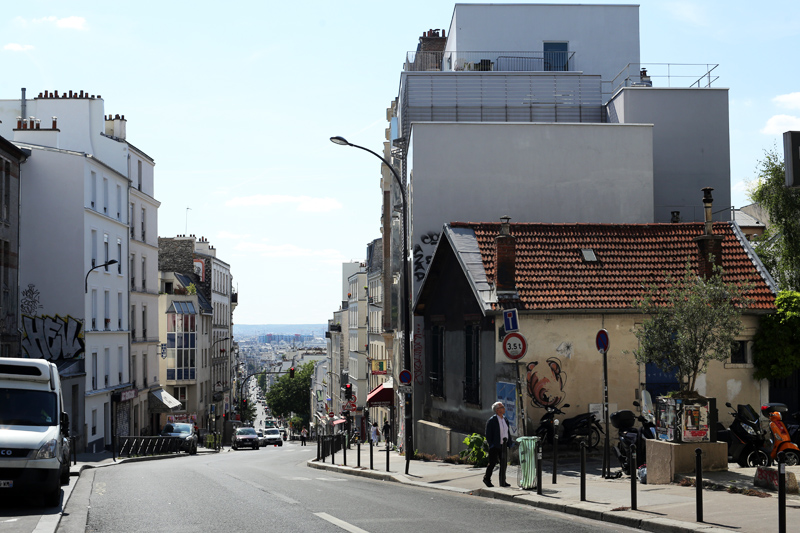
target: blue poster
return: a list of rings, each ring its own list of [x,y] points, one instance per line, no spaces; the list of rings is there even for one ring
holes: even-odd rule
[[[517,435],[517,415],[516,400],[517,396],[516,391],[516,385],[512,383],[498,382],[496,383],[497,401],[501,401],[505,406],[506,410],[505,414],[511,425],[510,430],[513,435]]]

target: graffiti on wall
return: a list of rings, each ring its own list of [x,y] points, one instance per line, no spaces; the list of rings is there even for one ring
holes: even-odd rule
[[[21,292],[20,305],[21,314],[24,314],[33,316],[42,306],[40,303],[40,292],[36,289],[34,284],[29,284],[28,287]]]
[[[79,358],[83,355],[85,347],[83,335],[83,325],[81,321],[69,316],[65,317],[36,316],[22,315],[23,335],[21,343],[21,347],[28,357],[35,358],[42,358],[48,360],[70,359]]]
[[[566,382],[567,377],[561,367],[561,361],[555,357],[547,359],[545,364],[540,365],[538,362],[532,362],[527,364],[527,372],[526,377],[528,394],[530,395],[532,405],[536,407],[546,408],[547,407],[555,407],[561,404],[565,397],[564,387]]]
[[[424,372],[423,371],[425,342],[424,327],[424,317],[414,317],[413,351],[413,366],[413,379],[415,384],[422,384]]]
[[[437,244],[440,237],[439,233],[429,232],[421,236],[420,244],[416,244],[413,249],[414,263],[413,269],[415,280],[419,282],[423,279],[431,261],[433,252]]]

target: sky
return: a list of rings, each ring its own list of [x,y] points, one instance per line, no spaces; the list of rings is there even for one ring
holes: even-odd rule
[[[207,238],[231,269],[240,300],[233,319],[236,324],[324,324],[342,304],[342,262],[365,260],[367,243],[380,236],[380,161],[365,152],[332,144],[328,138],[337,135],[381,153],[388,107],[397,94],[405,53],[414,50],[423,31],[449,27],[455,3],[439,0],[392,2],[356,0],[288,2],[243,0],[234,3],[139,0],[135,3],[26,1],[4,4],[0,21],[0,99],[18,98],[24,86],[29,97],[43,91],[81,90],[103,96],[106,114],[126,115],[128,141],[155,159],[155,198],[160,201],[159,236],[190,234]],[[715,65],[713,86],[729,88],[732,203],[736,208],[750,203],[746,191],[766,150],[782,150],[782,131],[800,129],[800,80],[793,54],[800,36],[800,3],[793,1],[643,1],[639,3],[641,62]]]

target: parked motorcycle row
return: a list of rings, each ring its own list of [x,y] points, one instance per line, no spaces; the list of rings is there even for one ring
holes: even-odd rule
[[[726,403],[733,421],[727,429],[719,422],[717,428],[717,440],[728,444],[728,460],[743,467],[768,466],[778,462],[778,454],[782,452],[787,465],[800,465],[800,412],[789,415],[786,405],[778,403],[769,403],[761,407],[761,414],[768,422],[768,430],[764,427],[758,413],[752,406],[739,404],[735,410],[730,403]],[[639,408],[640,415],[628,410],[616,411],[610,415],[610,422],[618,432],[617,439],[612,448],[624,473],[630,475],[646,463],[646,441],[657,438],[655,417],[652,400],[648,392],[643,390],[641,403],[634,401],[633,405]],[[585,437],[590,449],[594,449],[598,446],[603,429],[594,413],[584,413],[560,422],[555,416],[565,414],[557,407],[547,407],[535,434],[546,442],[551,444],[560,424],[559,441],[566,444]],[[636,465],[630,465],[630,453],[633,448],[636,452]]]

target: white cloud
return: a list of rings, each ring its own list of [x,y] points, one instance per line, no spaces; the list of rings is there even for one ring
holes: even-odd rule
[[[773,98],[773,102],[782,107],[790,109],[800,109],[800,92],[797,92],[788,94],[780,95]]]
[[[761,131],[761,133],[769,135],[780,135],[787,131],[796,131],[800,130],[800,117],[788,115],[775,115],[768,119],[765,126]]]
[[[49,16],[47,17],[38,18],[27,20],[21,17],[16,17],[14,20],[16,24],[26,28],[31,25],[52,24],[59,28],[72,29],[83,31],[88,30],[87,20],[83,17],[73,16],[61,18],[53,16]]]
[[[328,212],[343,208],[342,204],[337,200],[333,198],[317,198],[306,196],[272,195],[253,195],[250,196],[234,198],[226,202],[225,206],[234,207],[263,206],[268,206],[280,204],[295,204],[298,211],[305,212],[316,212],[321,213]]]
[[[15,43],[8,43],[2,49],[15,52],[22,52],[35,49],[33,45],[26,45]]]
[[[221,239],[244,240],[250,238],[250,234],[238,234],[222,230],[222,231],[217,232],[217,239]]]
[[[338,250],[331,249],[307,248],[302,248],[293,244],[272,244],[248,242],[243,242],[238,244],[233,248],[237,251],[255,254],[259,254],[263,257],[277,258],[310,259],[335,264],[339,264],[347,260]]]
[[[677,19],[697,26],[709,26],[709,18],[706,9],[699,4],[686,1],[667,2],[664,7]]]

